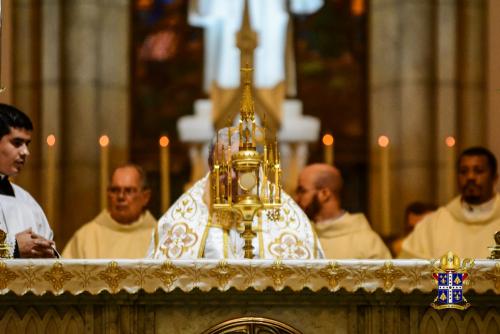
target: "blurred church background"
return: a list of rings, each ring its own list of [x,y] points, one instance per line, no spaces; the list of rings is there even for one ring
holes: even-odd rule
[[[500,0],[324,0],[323,6],[315,13],[290,15],[289,43],[295,59],[290,75],[295,76],[296,91],[287,90],[286,97],[302,101],[302,114],[320,119],[318,140],[307,143],[309,162],[323,161],[325,148],[320,138],[327,133],[334,135],[335,164],[345,175],[344,202],[349,210],[365,212],[377,231],[386,237],[402,232],[404,207],[415,199],[445,204],[455,193],[451,161],[462,148],[474,145],[486,145],[500,158],[500,87]],[[109,136],[109,168],[130,160],[145,167],[154,190],[151,210],[160,217],[160,164],[158,140],[163,134],[170,138],[170,198],[175,201],[194,174],[188,144],[180,140],[177,125],[180,118],[195,114],[195,101],[211,98],[204,88],[204,28],[189,25],[188,12],[197,1],[179,0],[2,0],[1,84],[7,89],[0,95],[0,101],[14,104],[31,116],[35,127],[29,163],[16,181],[29,190],[50,214],[56,241],[61,249],[74,231],[100,211],[100,148],[98,142],[101,135]],[[389,138],[389,155],[380,148],[377,141],[382,134]],[[57,140],[52,153],[47,146],[46,137],[53,133]],[[50,182],[49,159],[55,158],[54,182]],[[48,200],[47,189],[55,189],[53,204]],[[453,137],[455,145],[451,148],[445,144],[448,137]]]

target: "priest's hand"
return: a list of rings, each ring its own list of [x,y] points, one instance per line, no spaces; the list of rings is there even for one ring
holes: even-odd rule
[[[54,247],[55,243],[33,232],[31,228],[16,234],[16,239],[19,251],[20,258],[54,258],[55,256]]]

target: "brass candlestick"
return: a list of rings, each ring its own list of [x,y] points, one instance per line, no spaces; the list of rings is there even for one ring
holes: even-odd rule
[[[1,230],[0,231],[0,258],[12,258],[11,251],[11,247],[6,241],[7,235],[5,231]]]
[[[281,207],[281,168],[277,142],[267,143],[265,123],[262,127],[257,126],[255,119],[254,104],[251,87],[251,68],[242,68],[243,86],[242,97],[240,107],[240,120],[237,128],[227,127],[227,135],[228,141],[226,147],[219,142],[219,131],[217,137],[213,158],[213,167],[211,173],[211,190],[212,210],[216,212],[229,211],[235,213],[240,219],[244,226],[244,230],[241,235],[245,243],[243,249],[246,258],[253,258],[253,248],[252,241],[256,234],[252,229],[252,225],[255,214],[263,209],[271,209],[275,211]],[[233,153],[231,147],[231,138],[236,131],[239,136],[238,152]],[[279,215],[271,214],[267,216],[272,220],[278,219]]]

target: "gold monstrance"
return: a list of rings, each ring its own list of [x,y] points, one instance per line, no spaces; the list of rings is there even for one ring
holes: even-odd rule
[[[279,216],[279,209],[281,205],[281,188],[280,178],[281,174],[280,159],[277,141],[267,142],[265,124],[261,127],[256,125],[255,119],[254,102],[252,94],[251,68],[246,67],[241,69],[243,87],[240,108],[240,118],[238,128],[228,127],[228,142],[226,147],[220,145],[218,136],[213,153],[213,168],[211,172],[211,206],[214,213],[221,213],[228,212],[235,213],[244,226],[244,230],[241,235],[245,242],[243,249],[246,258],[253,258],[253,251],[252,240],[256,234],[252,230],[252,224],[255,214],[261,210],[269,209],[268,218],[275,221]],[[236,130],[239,135],[239,152],[231,153],[231,138]]]

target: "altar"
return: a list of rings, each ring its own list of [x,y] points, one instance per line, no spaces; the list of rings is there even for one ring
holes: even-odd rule
[[[173,261],[137,260],[5,260],[0,263],[0,333],[258,333],[339,333],[500,333],[500,261],[476,260],[474,266],[469,270],[470,284],[464,287],[464,295],[472,306],[465,311],[453,310],[436,310],[429,306],[436,296],[436,286],[432,276],[432,262],[424,260],[341,260],[337,261],[319,260],[312,261],[224,260]]]

